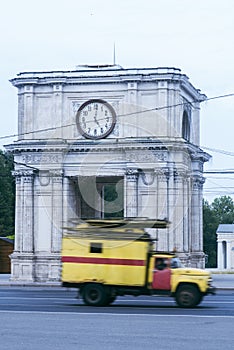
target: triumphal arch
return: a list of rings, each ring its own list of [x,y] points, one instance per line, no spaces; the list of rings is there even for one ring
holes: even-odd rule
[[[199,147],[200,119],[200,103],[207,98],[189,82],[188,77],[176,68],[123,68],[117,65],[98,65],[96,66],[77,66],[74,70],[64,71],[29,72],[20,73],[10,81],[18,90],[18,140],[5,147],[14,154],[15,168],[13,173],[16,181],[16,210],[15,243],[14,251],[11,257],[13,280],[41,281],[55,281],[60,279],[60,258],[61,240],[64,228],[68,225],[71,219],[125,217],[144,217],[162,219],[167,218],[171,223],[168,229],[148,229],[156,237],[156,250],[169,251],[176,250],[185,265],[196,267],[204,267],[204,260],[202,232],[202,209],[203,165],[210,157]]]

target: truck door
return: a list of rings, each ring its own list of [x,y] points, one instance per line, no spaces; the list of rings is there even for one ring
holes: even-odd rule
[[[170,263],[169,259],[160,257],[155,257],[155,261],[153,273],[153,278],[152,287],[153,289],[162,290],[171,290],[171,274]]]

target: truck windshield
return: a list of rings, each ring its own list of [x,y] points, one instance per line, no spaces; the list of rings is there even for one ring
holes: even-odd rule
[[[175,257],[171,259],[171,268],[182,268],[183,266],[179,258],[177,257]]]

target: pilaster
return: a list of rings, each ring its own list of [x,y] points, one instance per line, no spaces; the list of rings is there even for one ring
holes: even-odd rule
[[[174,199],[173,216],[174,220],[172,221],[176,223],[176,225],[174,228],[174,247],[177,252],[183,252],[184,250],[184,243],[185,245],[184,238],[184,218],[186,209],[184,204],[185,180],[184,182],[185,174],[183,171],[176,171],[174,174]]]
[[[191,209],[191,262],[192,266],[197,267],[204,267],[204,260],[205,256],[203,252],[203,242],[202,219],[202,193],[204,178],[200,176],[193,176],[192,181],[192,186]]]
[[[137,195],[138,179],[139,173],[138,175],[138,170],[133,168],[128,168],[126,171],[125,179],[126,183],[126,197],[125,195],[126,201],[125,205],[126,211],[126,217],[137,217],[138,213],[138,199],[137,201],[138,196]]]
[[[51,169],[50,174],[52,181],[52,223],[51,252],[54,253],[59,253],[61,250],[61,243],[62,229],[63,221],[62,223],[63,213],[63,171],[61,170],[52,170]]]
[[[155,172],[157,184],[156,188],[157,190],[157,195],[156,214],[158,218],[167,218],[169,217],[168,196],[168,187],[169,173],[167,168],[163,168],[159,169],[158,168],[154,170],[156,171]],[[169,242],[169,228],[161,230],[157,230],[157,250],[166,251],[168,250]]]

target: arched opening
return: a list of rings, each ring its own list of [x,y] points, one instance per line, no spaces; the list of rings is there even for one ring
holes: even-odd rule
[[[227,267],[227,245],[226,241],[222,241],[222,250],[223,264],[222,264],[224,269],[228,268]]]
[[[185,110],[183,113],[182,124],[182,136],[186,141],[190,141],[190,123],[188,114]]]

